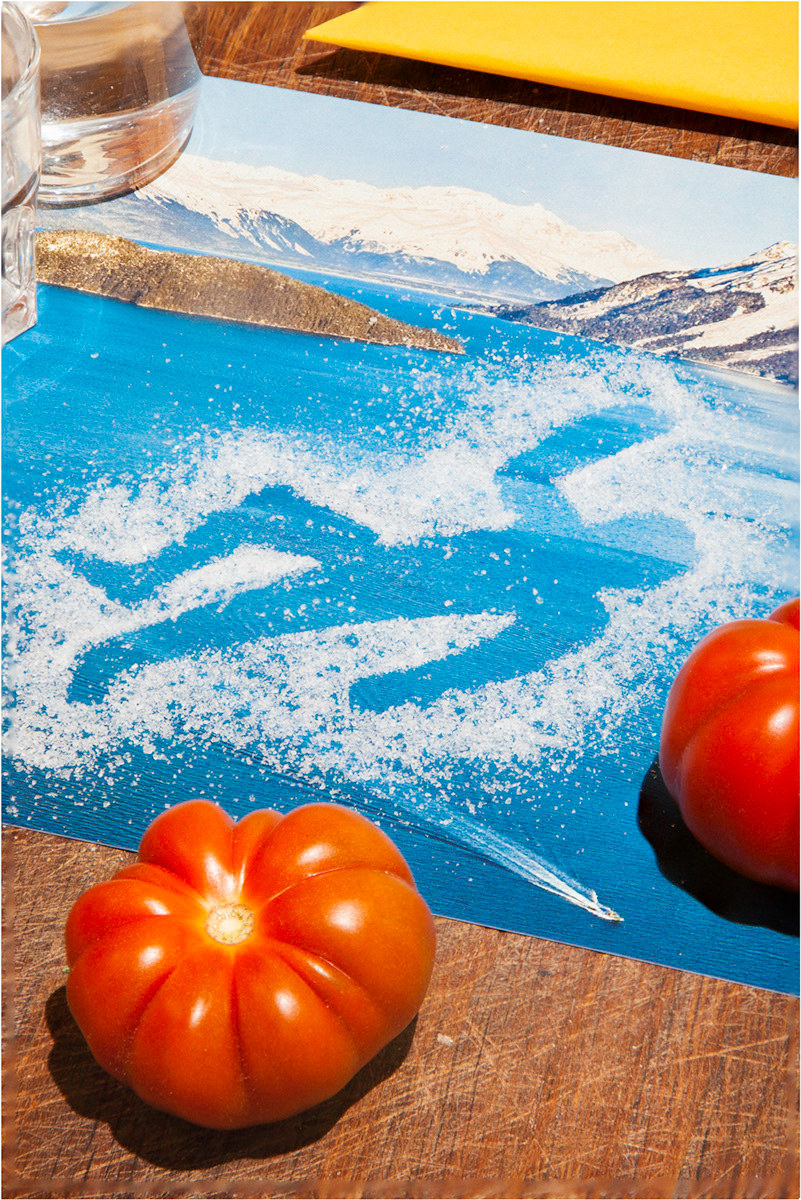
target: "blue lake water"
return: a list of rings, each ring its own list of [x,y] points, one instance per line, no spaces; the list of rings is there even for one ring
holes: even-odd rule
[[[671,680],[690,647],[712,626],[738,615],[764,615],[796,589],[798,542],[798,397],[780,386],[535,330],[457,308],[441,297],[332,277],[327,286],[403,319],[458,336],[465,356],[367,345],[182,317],[42,286],[39,324],[4,350],[4,471],[7,571],[8,726],[4,812],[6,821],[134,848],[149,820],[167,804],[203,794],[240,816],[254,805],[284,808],[324,795],[361,808],[397,838],[431,907],[439,913],[790,991],[797,989],[798,939],[775,929],[722,917],[664,874],[641,828],[641,787],[656,754],[662,706]],[[624,921],[602,920],[594,898]]]

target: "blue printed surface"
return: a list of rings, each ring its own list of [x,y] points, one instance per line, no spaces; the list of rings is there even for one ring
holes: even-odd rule
[[[461,338],[465,356],[340,341],[179,316],[44,286],[39,290],[39,323],[4,351],[8,733],[3,813],[10,822],[133,848],[150,820],[167,805],[202,794],[239,817],[256,805],[283,809],[324,796],[356,806],[398,840],[431,907],[439,913],[788,991],[797,987],[798,942],[784,923],[719,914],[664,872],[644,830],[643,805],[667,688],[687,652],[704,632],[733,616],[765,615],[795,590],[798,538],[797,402],[793,390],[768,382],[544,331],[455,305],[452,298],[381,281],[309,274],[304,276],[392,315]]]

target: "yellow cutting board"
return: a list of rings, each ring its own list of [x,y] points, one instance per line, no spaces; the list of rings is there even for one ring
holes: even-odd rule
[[[754,2],[734,0],[668,2],[623,0],[574,2],[457,0],[404,2],[389,0],[362,6],[306,31],[306,38],[353,49],[375,51],[559,86],[798,128],[798,5],[788,0]]]

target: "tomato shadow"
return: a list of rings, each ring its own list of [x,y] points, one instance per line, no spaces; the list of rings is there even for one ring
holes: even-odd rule
[[[660,871],[671,883],[687,892],[715,914],[735,923],[761,926],[796,938],[799,934],[799,899],[796,893],[750,880],[720,862],[701,845],[687,827],[675,802],[668,792],[655,759],[644,779],[640,793],[638,811],[638,826],[654,850]]]
[[[269,1158],[298,1150],[315,1142],[329,1132],[349,1108],[397,1070],[407,1056],[413,1039],[416,1018],[335,1096],[312,1109],[284,1121],[232,1131],[209,1130],[158,1111],[141,1101],[128,1087],[111,1078],[95,1061],[67,1005],[65,986],[52,993],[46,1004],[46,1018],[53,1042],[47,1062],[52,1078],[72,1110],[84,1118],[107,1124],[115,1140],[127,1150],[159,1168],[178,1170],[201,1169],[235,1160]]]

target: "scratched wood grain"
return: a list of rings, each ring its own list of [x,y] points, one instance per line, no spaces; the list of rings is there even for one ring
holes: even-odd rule
[[[112,874],[129,856],[116,850],[9,828],[4,833],[4,1196],[13,1197],[401,1197],[732,1197],[798,1197],[798,1003],[792,998],[574,948],[439,919],[439,951],[432,987],[417,1020],[336,1098],[294,1122],[233,1133],[210,1133],[152,1111],[96,1067],[65,1005],[63,928],[69,907],[82,889]],[[786,175],[797,172],[797,144],[792,132],[379,56],[336,50],[299,40],[302,31],[354,4],[209,4],[203,69],[211,73]]]
[[[208,1132],[153,1111],[96,1067],[65,1004],[63,930],[69,907],[82,889],[111,874],[132,857],[124,852],[12,828],[4,833],[7,917],[13,937],[6,1022],[16,1033],[8,1060],[4,1196],[148,1195],[527,1196],[796,1196],[797,1003],[789,997],[521,936],[438,919],[439,950],[432,988],[416,1021],[336,1098],[294,1121],[233,1133]]]
[[[377,54],[333,48],[322,43],[300,40],[305,30],[358,5],[351,3],[314,4],[210,3],[205,51],[205,73],[400,107],[731,166],[791,176],[797,174],[797,137],[795,131],[651,104],[639,104],[623,100]]]

